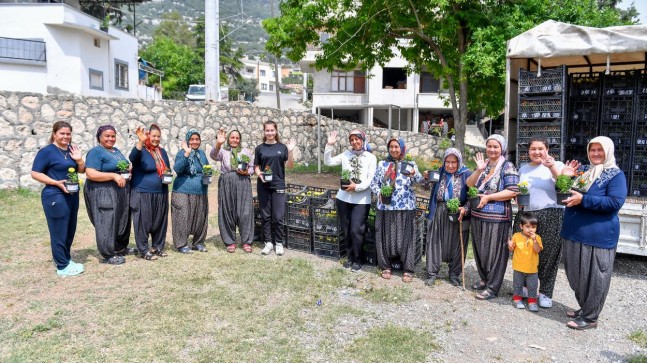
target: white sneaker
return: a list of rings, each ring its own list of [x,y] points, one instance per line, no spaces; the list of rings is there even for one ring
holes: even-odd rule
[[[277,243],[275,248],[275,252],[277,256],[282,256],[284,254],[284,250],[283,245],[282,243]]]
[[[539,306],[543,308],[552,308],[552,299],[543,294],[539,294]]]
[[[267,242],[269,243],[266,243],[264,248],[262,249],[261,254],[264,255],[269,255],[274,248],[273,244],[271,242]]]

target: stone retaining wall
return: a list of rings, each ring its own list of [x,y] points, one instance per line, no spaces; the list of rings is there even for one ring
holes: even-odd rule
[[[203,144],[208,153],[214,143],[216,132],[220,127],[230,130],[235,128],[241,131],[243,146],[253,148],[262,141],[262,123],[269,120],[277,122],[281,140],[295,138],[298,145],[294,153],[295,161],[302,163],[317,163],[317,115],[307,112],[257,107],[251,104],[240,102],[202,104],[169,100],[153,101],[146,100],[91,97],[84,97],[62,93],[49,95],[5,92],[0,91],[0,140],[2,156],[0,160],[0,189],[24,187],[34,189],[41,186],[30,177],[31,166],[37,151],[48,144],[52,126],[55,121],[62,120],[70,122],[73,127],[73,143],[80,146],[84,153],[96,145],[95,133],[99,125],[112,124],[117,130],[117,147],[127,155],[136,142],[135,129],[141,125],[147,126],[154,122],[162,128],[162,144],[173,161],[188,128],[195,128],[201,131]],[[399,135],[406,140],[409,152],[414,156],[429,159],[443,156],[438,149],[440,139],[419,133],[394,131],[393,135]],[[349,122],[331,119],[321,116],[321,154],[329,130],[339,130],[341,142],[338,151],[347,146],[347,133],[359,125]],[[362,128],[366,130],[373,150],[378,155],[386,155],[386,142],[388,130],[381,128]]]

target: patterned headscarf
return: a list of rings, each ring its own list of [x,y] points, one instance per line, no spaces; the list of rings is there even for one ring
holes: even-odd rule
[[[362,140],[362,149],[358,151],[357,151],[353,149],[350,151],[359,156],[360,155],[365,151],[366,151],[370,152],[371,150],[369,143],[368,138],[364,132],[358,129],[353,129],[349,134],[349,140],[351,135],[354,135],[358,137]]]
[[[463,164],[461,152],[455,148],[447,148],[444,154],[443,161],[442,170],[445,174],[445,183],[446,187],[445,189],[444,200],[447,201],[453,197],[453,176],[457,174],[461,174],[464,172],[470,170]],[[452,155],[456,157],[458,161],[457,171],[451,174],[447,172],[445,168],[445,164],[447,157]]]
[[[614,148],[613,140],[605,136],[598,136],[592,139],[591,139],[587,146],[587,154],[592,144],[599,143],[602,147],[605,153],[605,161],[601,164],[593,165],[589,157],[589,161],[591,165],[588,171],[587,171],[576,179],[575,186],[579,180],[584,180],[585,184],[582,191],[588,191],[591,186],[600,176],[604,170],[618,167],[615,161]]]
[[[389,162],[389,166],[388,166],[384,176],[385,180],[390,180],[391,185],[394,186],[397,175],[397,171],[399,167],[399,163],[404,158],[406,151],[405,141],[401,138],[397,139],[392,139],[388,141],[387,146],[387,156],[385,159],[386,162]],[[397,142],[399,146],[401,154],[399,159],[393,158],[388,150],[389,147],[392,142]]]
[[[484,191],[487,183],[491,181],[492,182],[498,182],[499,178],[500,171],[505,162],[505,158],[507,146],[507,143],[504,137],[498,134],[492,134],[487,138],[486,143],[490,140],[495,140],[500,144],[501,150],[501,154],[498,160],[494,169],[486,176],[478,189],[481,191]],[[484,170],[479,177],[485,173]]]
[[[202,165],[199,160],[197,149],[192,149],[188,157],[190,173],[192,175],[196,175],[198,172],[198,163],[201,170]],[[200,133],[194,129],[190,129],[185,136],[185,140],[188,145],[191,137],[191,136],[196,135],[201,139]]]
[[[226,142],[224,148],[226,150],[230,151],[230,166],[235,170],[239,161],[238,157],[238,153],[241,152],[242,148],[242,136],[240,132],[236,129],[235,129],[226,134]],[[235,148],[232,147],[229,143],[230,136],[235,132],[238,133],[239,139],[240,140],[239,145]]]
[[[155,161],[158,176],[161,178],[166,170],[169,169],[164,160],[161,153],[161,149],[158,144],[158,147],[153,146],[150,139],[150,134],[149,137],[145,140],[144,145],[146,149],[152,156]],[[149,134],[154,129],[158,130],[161,134],[161,128],[156,124],[152,124],[149,128]]]
[[[100,142],[100,136],[101,136],[103,132],[110,130],[111,130],[116,133],[116,129],[111,125],[107,124],[109,125],[103,125],[98,128],[96,135],[97,142],[101,143]]]

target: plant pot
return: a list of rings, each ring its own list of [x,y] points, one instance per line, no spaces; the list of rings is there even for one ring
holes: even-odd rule
[[[164,173],[162,177],[162,183],[167,185],[172,183],[173,181],[173,174],[168,174]]]
[[[131,179],[131,175],[130,173],[126,171],[127,172],[120,172],[120,175],[127,181]]]
[[[271,182],[272,180],[273,174],[271,173],[262,173],[264,181],[267,182]]]
[[[246,162],[242,162],[242,161],[238,163],[237,169],[240,171],[247,171],[248,167],[249,164]]]
[[[440,172],[436,170],[434,171],[428,171],[428,181],[431,183],[436,183],[439,181],[440,177]]]
[[[471,210],[475,210],[478,209],[478,205],[480,204],[480,197],[469,198],[470,208]]]
[[[350,180],[346,180],[340,179],[340,186],[342,190],[346,190],[346,189],[351,183],[351,181]]]
[[[203,175],[202,178],[202,185],[207,185],[211,184],[212,176],[210,175]]]
[[[79,190],[79,183],[77,182],[78,183],[65,182],[65,184],[66,190],[70,193],[77,193]]]
[[[411,175],[415,170],[414,165],[411,163],[405,161],[400,163],[400,173],[404,175]]]
[[[459,221],[458,219],[460,214],[459,212],[454,212],[456,213],[448,213],[448,218],[450,222],[455,223]]]
[[[103,31],[107,33],[109,31],[109,27],[107,26],[100,26],[100,30]]]
[[[517,204],[520,206],[529,206],[530,202],[530,195],[529,193],[527,194],[521,194],[517,195]]]
[[[569,192],[565,193],[559,192],[557,192],[557,204],[560,205],[564,205],[563,201],[570,197],[571,195],[571,193]]]
[[[380,196],[382,204],[386,205],[390,205],[392,196],[388,196],[388,197],[381,195]]]

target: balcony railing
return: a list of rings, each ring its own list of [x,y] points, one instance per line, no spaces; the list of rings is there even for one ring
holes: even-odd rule
[[[0,60],[32,61],[46,63],[46,47],[44,41],[0,37]]]

